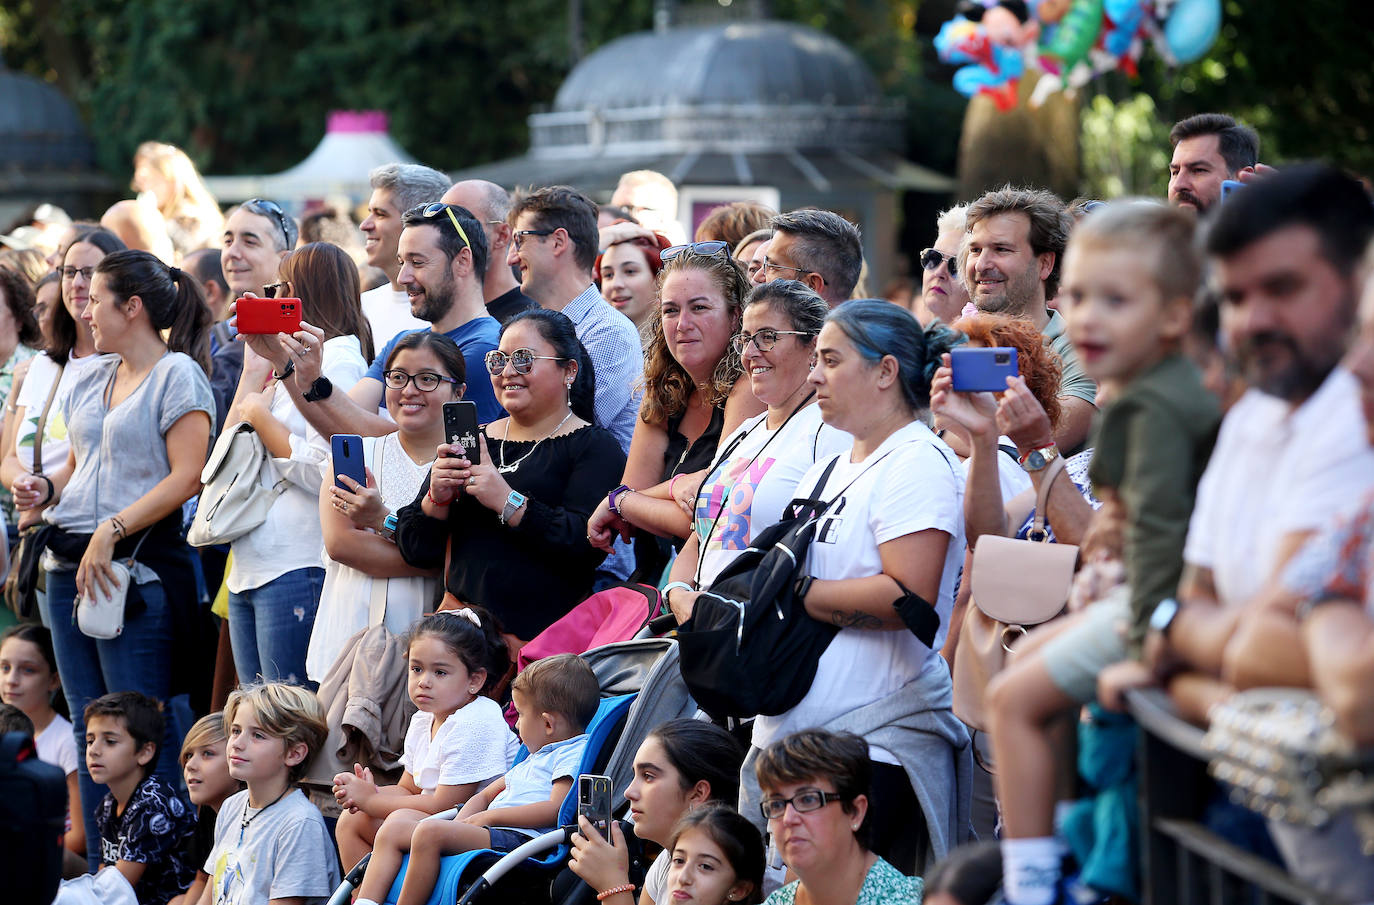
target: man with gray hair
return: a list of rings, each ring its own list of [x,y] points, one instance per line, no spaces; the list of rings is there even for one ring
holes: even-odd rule
[[[1095,409],[1096,385],[1083,371],[1076,352],[1068,336],[1064,319],[1046,304],[1058,291],[1062,258],[1073,221],[1064,204],[1054,193],[1043,189],[1015,188],[1008,186],[986,193],[971,204],[966,214],[967,232],[960,254],[960,265],[970,299],[980,311],[1026,319],[1042,333],[1046,344],[1063,362],[1060,386],[1061,417],[1054,430],[1055,444],[1064,455],[1077,451],[1087,439]]]
[[[503,187],[485,180],[473,179],[456,183],[443,194],[442,199],[445,203],[459,205],[471,211],[481,224],[486,235],[491,265],[486,270],[483,287],[484,300],[489,314],[503,325],[521,312],[539,307],[538,303],[523,292],[511,268],[504,265],[511,244],[512,228],[507,221],[513,204],[510,195]]]
[[[806,284],[833,308],[850,298],[859,280],[863,264],[863,255],[859,229],[846,219],[832,212],[814,209],[802,209],[775,216],[770,223],[775,233],[768,245],[763,265],[753,276],[753,282],[760,285],[775,279],[796,279]]]
[[[377,167],[369,174],[372,193],[368,203],[368,216],[360,226],[365,238],[365,250],[368,264],[383,270],[390,283],[361,293],[362,309],[371,327],[376,348],[380,349],[395,335],[404,330],[428,328],[430,324],[412,315],[408,293],[398,282],[401,265],[398,256],[398,244],[403,227],[402,217],[405,212],[419,205],[439,200],[451,182],[445,174],[422,165],[393,163]]]

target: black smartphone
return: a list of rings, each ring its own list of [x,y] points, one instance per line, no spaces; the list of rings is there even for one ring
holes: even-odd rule
[[[1006,378],[1019,375],[1017,351],[1014,347],[970,348],[955,348],[950,352],[953,389],[958,392],[1001,392],[1007,389]]]
[[[477,416],[477,410],[475,402],[463,400],[456,400],[443,403],[443,416],[446,442],[452,445],[460,445],[464,448],[467,459],[474,464],[481,464],[482,445]]]
[[[611,781],[608,776],[591,774],[580,774],[578,781],[578,817],[586,816],[605,840],[610,840],[609,830],[611,818]]]
[[[366,487],[366,473],[362,437],[351,434],[336,434],[331,437],[331,450],[332,464],[337,486],[341,489],[351,490],[339,480],[340,476],[345,475],[353,479],[361,486]]]

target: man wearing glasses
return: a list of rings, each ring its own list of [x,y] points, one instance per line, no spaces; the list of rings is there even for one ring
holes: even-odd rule
[[[485,371],[484,356],[498,346],[500,326],[487,312],[483,299],[483,277],[488,263],[485,233],[469,210],[438,201],[406,211],[402,218],[403,228],[398,244],[400,264],[398,280],[408,294],[412,314],[431,325],[425,329],[446,334],[462,351],[467,369],[465,399],[476,402],[480,424],[486,424],[504,415]],[[313,330],[316,339],[293,350],[291,365],[297,393],[292,396],[310,424],[323,435],[354,433],[364,436],[381,436],[396,430],[395,424],[379,409],[384,398],[384,364],[397,340],[415,330],[401,331],[381,349],[365,376],[345,393],[338,392],[320,372],[321,331]]]
[[[775,216],[771,223],[774,234],[767,247],[764,263],[752,276],[753,282],[760,285],[776,279],[794,279],[805,283],[833,308],[850,298],[858,282],[863,263],[862,246],[858,229],[846,219],[830,211],[803,209]]]
[[[467,208],[480,220],[487,239],[489,264],[483,285],[483,291],[488,313],[503,325],[521,312],[538,307],[538,303],[523,293],[511,268],[502,264],[508,256],[512,238],[512,227],[507,223],[512,203],[509,193],[502,187],[486,180],[473,179],[457,183],[444,192],[441,201]]]
[[[589,353],[595,372],[595,415],[597,424],[610,431],[627,452],[635,426],[640,394],[637,386],[643,375],[643,354],[635,324],[605,301],[589,277],[598,252],[599,236],[597,226],[598,208],[590,199],[568,186],[555,186],[538,189],[517,202],[511,215],[514,232],[507,263],[521,267],[523,291],[545,308],[561,311],[573,322],[577,335]]]
[[[438,200],[448,185],[448,176],[422,165],[392,163],[375,168],[370,174],[371,195],[368,204],[368,215],[361,224],[368,264],[382,270],[388,278],[388,284],[361,293],[362,310],[370,325],[375,343],[380,347],[401,331],[426,328],[430,325],[411,314],[408,294],[398,280],[400,268],[397,249],[403,227],[402,215],[411,208]]]

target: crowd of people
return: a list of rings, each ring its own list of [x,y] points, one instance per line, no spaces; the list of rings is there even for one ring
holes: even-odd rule
[[[566,185],[516,191],[403,163],[374,169],[364,220],[323,211],[299,222],[279,201],[257,198],[222,211],[180,149],[149,141],[135,156],[135,199],[114,205],[99,222],[71,221],[47,204],[0,250],[0,475],[13,624],[0,641],[0,725],[32,734],[38,755],[67,776],[66,877],[113,867],[147,905],[322,903],[352,865],[371,853],[356,902],[427,902],[446,853],[513,849],[558,823],[601,699],[595,674],[579,656],[555,654],[516,669],[520,650],[589,597],[626,580],[655,587],[685,636],[754,541],[806,503],[821,513],[786,596],[824,641],[777,671],[804,683],[789,705],[745,719],[676,719],[653,728],[634,756],[627,829],[579,821],[568,869],[609,905],[837,902],[1037,905],[1141,896],[1131,809],[1101,809],[1091,828],[1056,819],[1064,799],[1112,790],[1062,773],[1077,745],[1106,745],[1133,688],[1160,687],[1181,716],[1200,725],[1239,689],[1309,687],[1356,746],[1374,744],[1374,206],[1368,186],[1327,164],[1264,167],[1255,131],[1220,113],[1175,125],[1167,199],[1063,200],[1045,189],[1005,186],[941,213],[920,256],[921,290],[898,302],[866,298],[862,235],[836,212],[727,204],[682,235],[672,183],[654,172],[628,173],[607,206]],[[1218,831],[1340,901],[1374,900],[1374,864],[1349,813],[1313,829],[1219,803]],[[221,543],[190,545],[208,459],[246,432],[263,451],[258,518]],[[376,763],[337,763],[339,685],[366,682]],[[298,331],[240,332],[241,305],[259,299],[299,299]],[[474,402],[480,432],[463,440],[446,430],[445,403]],[[331,440],[359,440],[365,480],[341,473]],[[119,610],[114,631],[93,629],[102,600]],[[1129,742],[1111,784],[1130,783]]]

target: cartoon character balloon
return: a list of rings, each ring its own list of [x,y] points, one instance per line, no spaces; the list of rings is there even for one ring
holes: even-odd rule
[[[949,63],[968,63],[954,73],[953,84],[957,91],[970,97],[983,93],[991,97],[1000,110],[1008,110],[1015,106],[1019,81],[1025,70],[1025,53],[1033,45],[1038,34],[1038,23],[1032,19],[1024,0],[999,0],[988,7],[975,2],[961,5],[959,15],[944,24],[934,40],[940,59]]]

